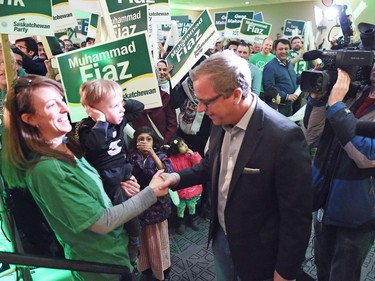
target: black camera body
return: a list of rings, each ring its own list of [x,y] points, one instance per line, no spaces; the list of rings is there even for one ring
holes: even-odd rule
[[[305,53],[303,57],[306,60],[314,60],[318,58],[322,59],[322,64],[320,66],[321,70],[311,70],[302,72],[301,77],[301,91],[310,92],[320,94],[328,93],[331,90],[337,79],[337,68],[341,68],[349,74],[352,83],[363,85],[368,83],[374,61],[374,51],[345,49],[343,50],[333,50],[319,51],[315,50]]]

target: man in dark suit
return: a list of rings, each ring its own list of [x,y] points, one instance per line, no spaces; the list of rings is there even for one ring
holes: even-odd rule
[[[267,105],[251,92],[251,75],[247,62],[230,51],[224,51],[210,57],[197,67],[190,73],[199,102],[197,111],[204,111],[211,118],[214,125],[211,130],[208,153],[198,165],[175,173],[162,175],[174,190],[200,183],[210,181],[212,190],[212,218],[209,235],[209,242],[212,238],[216,277],[217,281],[233,281],[294,280],[304,258],[311,230],[312,195],[311,182],[311,164],[308,149],[301,129],[288,119]]]

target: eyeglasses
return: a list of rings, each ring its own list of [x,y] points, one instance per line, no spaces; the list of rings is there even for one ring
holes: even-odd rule
[[[221,97],[222,97],[222,95],[218,95],[210,99],[205,101],[201,100],[198,99],[199,102],[203,104],[206,108],[208,108],[210,104],[211,104]]]

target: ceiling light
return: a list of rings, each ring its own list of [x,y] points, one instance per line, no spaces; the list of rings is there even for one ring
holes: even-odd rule
[[[250,3],[247,1],[244,3],[247,5]]]

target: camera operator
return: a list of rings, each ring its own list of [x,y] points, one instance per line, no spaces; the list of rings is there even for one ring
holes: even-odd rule
[[[375,238],[375,194],[373,178],[375,174],[375,139],[359,136],[354,133],[358,120],[375,120],[375,63],[371,71],[370,79],[371,85],[362,86],[354,95],[348,95],[350,80],[348,73],[339,68],[337,79],[330,93],[318,94],[311,93],[308,101],[304,121],[307,141],[312,146],[318,146],[313,163],[314,210],[317,211],[314,216],[314,226],[315,230],[314,247],[315,259],[319,281],[331,281],[335,280],[360,281],[362,264]]]

